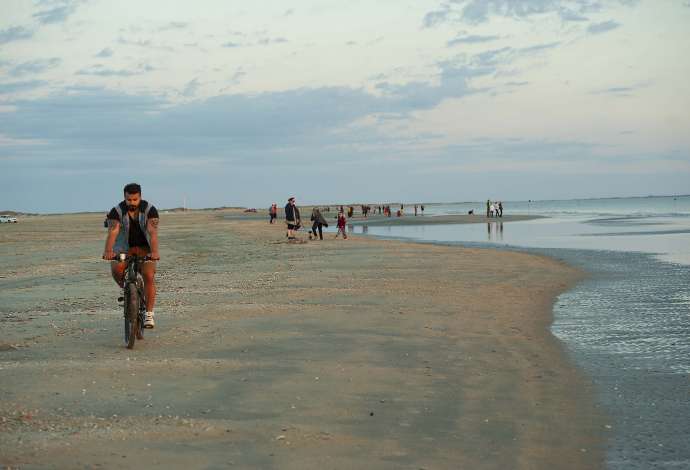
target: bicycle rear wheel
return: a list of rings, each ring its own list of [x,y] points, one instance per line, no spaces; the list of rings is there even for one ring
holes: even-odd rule
[[[141,300],[139,294],[136,284],[130,283],[126,288],[126,295],[124,311],[124,328],[126,347],[131,350],[133,347],[140,327],[139,322],[139,312]]]

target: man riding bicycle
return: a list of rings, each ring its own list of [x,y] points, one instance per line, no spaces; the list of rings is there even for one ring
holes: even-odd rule
[[[159,216],[156,207],[141,198],[141,185],[131,182],[124,187],[124,200],[110,210],[107,216],[108,231],[103,254],[103,259],[114,260],[117,254],[124,253],[135,256],[147,256],[151,259],[143,264],[142,273],[145,285],[146,305],[146,316],[144,324],[144,328],[154,328],[154,308],[156,297],[155,275],[156,269],[155,261],[159,260],[158,235]],[[123,287],[126,262],[117,260],[111,262],[111,269],[114,280],[119,286]]]

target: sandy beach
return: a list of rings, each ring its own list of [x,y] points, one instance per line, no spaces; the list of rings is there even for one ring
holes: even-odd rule
[[[0,226],[0,323],[0,465],[25,468],[314,468],[505,469],[600,468],[604,457],[606,421],[593,402],[591,384],[568,360],[559,342],[548,332],[555,297],[582,278],[582,272],[549,258],[512,252],[376,240],[364,237],[289,244],[284,239],[284,226],[228,210],[162,214],[156,328],[131,350],[123,348],[121,310],[106,262],[100,260],[105,234],[102,214],[39,216]]]

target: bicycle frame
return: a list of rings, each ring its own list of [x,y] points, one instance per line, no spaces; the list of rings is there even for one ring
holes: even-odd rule
[[[146,300],[143,277],[141,273],[141,268],[144,262],[150,259],[148,256],[144,257],[121,254],[118,258],[119,261],[128,263],[124,275],[124,320],[125,324],[124,331],[125,341],[130,349],[133,347],[135,339],[143,339],[144,332],[143,327],[146,309]]]

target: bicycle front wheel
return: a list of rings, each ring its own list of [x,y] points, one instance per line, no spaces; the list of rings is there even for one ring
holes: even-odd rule
[[[137,284],[131,283],[126,287],[126,296],[124,310],[124,328],[126,347],[131,350],[133,347],[140,327],[139,322],[139,312],[141,301],[136,285]]]

